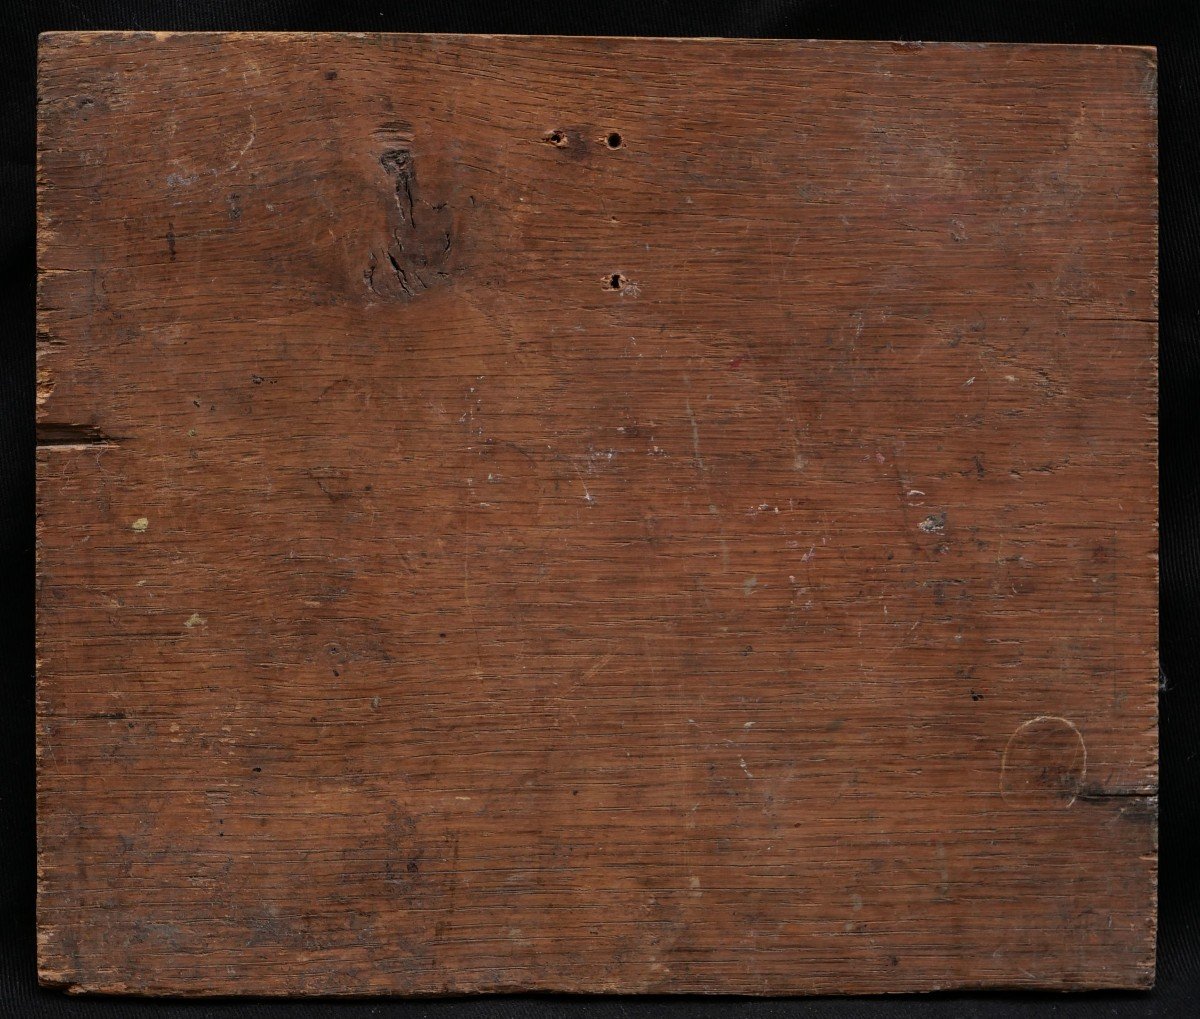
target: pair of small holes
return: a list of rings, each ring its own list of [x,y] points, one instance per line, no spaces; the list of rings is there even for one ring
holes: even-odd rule
[[[569,143],[567,132],[560,130],[552,130],[544,136],[544,141],[556,147],[566,147]],[[624,143],[622,135],[615,131],[609,133],[605,139],[605,143],[609,149],[615,150],[621,148]]]

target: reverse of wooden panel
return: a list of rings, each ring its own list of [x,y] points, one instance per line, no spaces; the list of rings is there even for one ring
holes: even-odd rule
[[[429,36],[55,34],[42,38],[39,164],[39,938],[42,981],[74,991],[192,994],[419,994],[526,989],[750,993],[869,992],[972,986],[1145,986],[1153,980],[1156,786],[1156,161],[1154,53],[1128,48]]]

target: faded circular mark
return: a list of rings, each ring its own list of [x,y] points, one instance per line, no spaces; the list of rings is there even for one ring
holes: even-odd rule
[[[1073,804],[1082,786],[1086,773],[1086,747],[1078,728],[1067,719],[1056,716],[1039,716],[1022,723],[1009,739],[1002,758],[1000,787],[1004,800],[1013,806],[1049,809],[1069,807]]]

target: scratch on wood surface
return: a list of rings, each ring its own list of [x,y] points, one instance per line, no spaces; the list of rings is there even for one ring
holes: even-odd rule
[[[685,398],[685,405],[691,429],[692,445],[695,462],[698,470],[705,471],[704,461],[700,449],[700,443],[699,430],[695,415],[691,405],[690,398]]]

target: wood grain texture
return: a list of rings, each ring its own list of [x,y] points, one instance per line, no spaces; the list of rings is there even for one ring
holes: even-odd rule
[[[970,986],[1146,986],[1153,981],[1156,860],[1156,147],[1154,52],[1127,48],[422,36],[55,34],[41,40],[39,168],[38,556],[39,936],[42,981],[74,991],[192,994],[416,994],[523,989],[762,993],[895,991]]]

